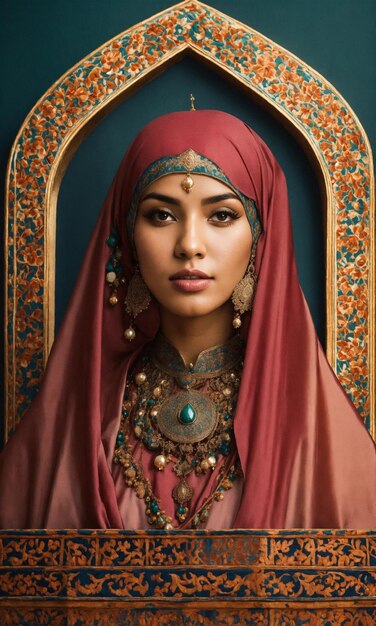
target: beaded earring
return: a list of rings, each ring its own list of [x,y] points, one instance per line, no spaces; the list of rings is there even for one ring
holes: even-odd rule
[[[151,301],[151,297],[150,292],[141,275],[137,264],[136,267],[135,272],[130,281],[124,303],[127,314],[131,317],[131,323],[124,333],[125,339],[131,341],[134,339],[136,334],[133,325],[135,318],[142,312],[147,309]]]
[[[109,299],[109,303],[114,307],[118,302],[117,291],[120,283],[125,283],[125,279],[123,276],[123,269],[121,263],[122,252],[120,247],[118,245],[118,234],[116,228],[112,228],[110,236],[107,238],[106,243],[111,250],[109,259],[105,266],[106,274],[106,281],[111,291]]]
[[[235,287],[231,298],[234,308],[235,314],[232,323],[234,328],[237,329],[241,327],[242,322],[241,317],[246,311],[250,311],[252,307],[257,277],[255,271],[255,253],[253,251],[244,277],[239,281]]]

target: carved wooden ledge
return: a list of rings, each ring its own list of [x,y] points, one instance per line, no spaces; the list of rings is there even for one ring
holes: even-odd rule
[[[376,622],[376,532],[329,530],[295,531],[134,531],[39,531],[3,531],[0,535],[0,623],[9,626],[39,624],[51,626],[109,626],[121,624],[144,625],[248,624],[267,625],[324,624],[328,626],[373,626]]]

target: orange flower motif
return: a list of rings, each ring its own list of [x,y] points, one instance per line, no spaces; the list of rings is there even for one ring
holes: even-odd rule
[[[115,49],[108,49],[103,52],[101,59],[102,67],[102,71],[106,73],[116,73],[120,71],[124,66],[125,62],[121,55],[120,51]],[[135,34],[132,40],[137,36]]]
[[[144,44],[145,42],[144,37],[141,33],[137,32],[139,33],[134,33],[130,39],[128,44],[126,48],[126,51],[127,55],[132,55],[136,53],[143,53],[144,49]],[[119,54],[118,52],[119,56],[120,58],[120,52]],[[121,67],[123,67],[124,63],[123,64]]]
[[[85,81],[85,86],[90,87],[93,83],[96,84],[100,78],[100,74],[101,74],[100,70],[98,67],[94,67],[89,73]]]
[[[158,37],[164,34],[164,29],[162,25],[157,23],[153,23],[148,26],[146,33],[149,35]]]
[[[54,118],[56,114],[56,106],[55,106],[48,101],[47,101],[42,104],[41,109],[41,114],[45,117],[50,118]]]
[[[320,87],[316,84],[312,82],[307,83],[303,82],[301,89],[302,89],[302,93],[303,99],[316,102],[317,104],[322,105],[322,91]]]
[[[44,118],[40,115],[34,115],[31,119],[31,123],[35,129],[41,132],[45,130],[46,123],[46,119]]]
[[[261,83],[265,79],[269,79],[274,78],[275,74],[275,63],[274,58],[270,55],[266,55],[259,56],[256,63],[252,66],[255,73],[254,80],[257,84]]]
[[[90,94],[89,90],[82,84],[77,81],[70,85],[67,91],[67,96],[71,101],[75,99],[79,101],[82,104],[88,101]],[[75,105],[71,105],[71,107]]]
[[[127,71],[133,78],[133,76],[138,74],[143,68],[144,66],[142,62],[138,61],[131,63],[127,69]]]

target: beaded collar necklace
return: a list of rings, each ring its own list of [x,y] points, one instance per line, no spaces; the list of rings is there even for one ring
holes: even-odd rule
[[[222,346],[217,346],[201,352],[195,363],[187,367],[178,352],[162,335],[158,335],[142,357],[139,365],[131,374],[125,390],[121,422],[114,453],[114,463],[122,465],[126,484],[134,489],[138,497],[145,500],[148,523],[159,528],[173,528],[191,518],[191,527],[197,527],[207,519],[209,510],[215,500],[223,500],[223,492],[231,488],[239,470],[233,463],[233,416],[238,392],[244,347],[244,341],[238,334]],[[176,504],[175,521],[164,512],[159,501],[153,493],[150,482],[145,476],[141,461],[134,459],[132,437],[136,438],[142,446],[155,453],[154,464],[157,471],[163,471],[170,462],[179,481],[172,490],[172,497]],[[216,468],[220,464],[216,487],[199,511],[192,512],[190,505],[194,491],[189,483],[190,474],[200,475]]]

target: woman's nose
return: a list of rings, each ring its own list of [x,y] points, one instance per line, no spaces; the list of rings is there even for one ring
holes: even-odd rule
[[[180,258],[192,258],[196,257],[203,258],[206,254],[206,249],[203,225],[198,222],[200,221],[192,217],[181,224],[181,228],[178,234],[175,247],[175,255]]]

